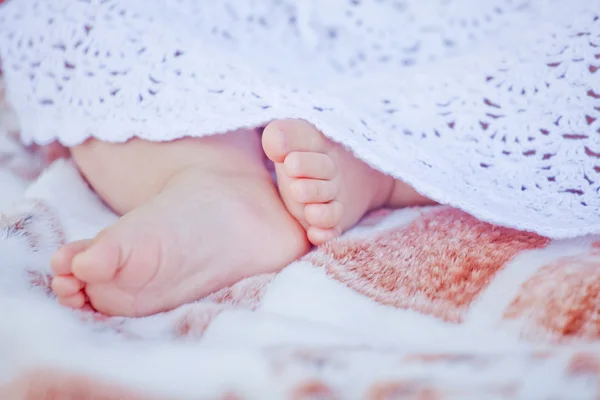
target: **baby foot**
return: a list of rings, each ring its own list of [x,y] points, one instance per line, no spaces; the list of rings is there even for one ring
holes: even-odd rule
[[[174,175],[158,195],[127,214],[92,240],[76,242],[64,247],[53,256],[52,263],[55,274],[52,287],[62,305],[80,309],[89,302],[94,309],[108,315],[142,316],[168,310],[198,299],[247,277],[262,273],[278,271],[307,251],[307,244],[303,230],[286,210],[261,159],[249,164],[241,160],[238,148],[233,153],[223,152],[201,153],[198,157],[204,164],[195,165]],[[207,163],[209,156],[219,162]]]
[[[410,187],[402,182],[375,170],[354,156],[340,144],[333,143],[308,122],[301,120],[283,120],[270,123],[264,130],[262,141],[264,150],[268,158],[274,162],[280,193],[289,211],[303,226],[311,243],[318,245],[337,236],[357,223],[368,211],[385,206],[394,207],[428,204],[433,202],[417,193]]]

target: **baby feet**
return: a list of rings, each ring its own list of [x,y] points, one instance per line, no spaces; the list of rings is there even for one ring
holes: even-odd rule
[[[308,122],[301,120],[283,120],[270,123],[264,130],[262,141],[264,150],[268,158],[274,162],[280,194],[289,211],[305,228],[310,242],[317,245],[336,237],[359,221],[368,211],[385,206],[393,207],[432,204],[430,200],[417,193],[409,186],[372,168],[354,156],[340,144],[333,143]]]
[[[200,298],[249,276],[278,271],[307,251],[306,237],[317,246],[353,226],[367,211],[384,206],[397,207],[432,203],[405,184],[371,168],[340,145],[330,141],[311,125],[301,120],[285,120],[270,123],[263,132],[263,150],[275,164],[279,187],[279,196],[266,169],[258,137],[246,131],[207,138],[155,143],[134,140],[122,145],[95,144],[84,154],[74,151],[75,158],[83,173],[108,204],[126,215],[93,239],[71,243],[57,252],[51,262],[56,276],[51,285],[61,303],[74,308],[91,307],[108,315],[143,316],[167,310]]]
[[[141,196],[135,185],[141,185],[149,174],[163,173],[162,162],[176,171],[158,193],[132,210],[93,239],[72,243],[59,250],[51,260],[55,276],[51,286],[62,305],[80,309],[88,303],[96,310],[108,315],[131,316],[144,316],[171,309],[188,302],[196,300],[244,278],[262,273],[278,271],[307,251],[307,241],[301,227],[287,212],[264,165],[258,136],[253,136],[254,143],[248,143],[248,135],[228,142],[227,134],[206,140],[186,139],[178,144],[128,142],[126,149],[135,148],[123,158],[118,150],[108,154],[116,160],[103,159],[100,170],[111,180],[120,179],[132,172],[131,165],[120,164],[121,174],[114,174],[108,161],[121,162],[150,162],[161,167],[152,171],[152,165],[139,164],[128,186],[122,186],[120,190],[135,190],[126,197],[133,198]],[[113,206],[118,202],[115,198],[120,192],[104,187],[102,191]],[[176,162],[186,158],[190,165],[180,170]],[[99,182],[98,176],[90,182]]]

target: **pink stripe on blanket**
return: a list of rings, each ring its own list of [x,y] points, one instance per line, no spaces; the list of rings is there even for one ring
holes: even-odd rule
[[[364,398],[371,400],[395,400],[399,399],[416,400],[437,400],[469,398],[512,398],[515,396],[517,387],[512,385],[492,384],[462,389],[448,389],[442,390],[430,384],[425,380],[413,379],[415,380],[402,380],[383,382],[373,386]]]
[[[365,397],[369,400],[385,400],[402,399],[435,400],[442,400],[443,396],[434,388],[430,387],[426,382],[412,381],[414,382],[398,380],[378,383],[371,388]]]
[[[130,389],[81,374],[76,374],[58,371],[54,368],[38,368],[24,374],[5,385],[0,385],[0,399],[5,400],[133,400],[178,400],[172,396],[164,397],[151,394],[143,390]],[[230,391],[226,391],[214,400],[240,400],[243,398]]]
[[[567,374],[576,379],[584,379],[584,380],[592,383],[595,387],[596,399],[600,399],[600,354],[587,353],[581,352],[582,353],[577,353],[572,356],[567,369]]]
[[[596,383],[600,384],[600,356],[597,354],[585,353],[577,353],[572,356],[569,364],[567,372],[572,376],[590,376]]]
[[[412,310],[431,315],[449,322],[462,322],[465,313],[473,301],[506,263],[523,251],[545,247],[550,241],[538,235],[495,226],[480,221],[454,208],[441,208],[427,213],[413,221],[410,225],[385,232],[374,238],[358,239],[342,239],[326,244],[306,258],[315,264],[324,267],[329,275],[356,291],[385,305]]]
[[[517,296],[507,309],[504,318],[523,321],[523,335],[530,339],[541,339],[550,337],[556,340],[575,339],[600,340],[600,255],[596,248],[588,253],[580,255],[562,258],[538,270],[535,275],[522,285]]]
[[[25,374],[6,385],[0,386],[0,398],[14,400],[113,400],[167,400],[167,398],[153,396],[139,392],[122,388],[116,385],[110,385],[93,378],[78,374],[72,374],[56,371],[53,367],[34,370]],[[172,398],[168,400],[177,400]]]
[[[317,380],[310,380],[303,383],[293,389],[290,395],[290,400],[312,400],[316,399],[323,400],[341,400],[328,385],[321,381]]]

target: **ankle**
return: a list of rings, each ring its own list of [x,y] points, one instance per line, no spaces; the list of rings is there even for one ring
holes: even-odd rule
[[[390,207],[395,208],[418,206],[428,206],[437,204],[437,203],[414,190],[411,186],[400,180],[395,179],[393,182],[392,190],[386,204]]]
[[[377,177],[378,181],[377,188],[376,192],[371,201],[370,205],[369,210],[371,210],[383,207],[389,205],[391,199],[394,193],[395,189],[395,180],[390,176],[384,174],[380,172],[376,172],[380,175]]]

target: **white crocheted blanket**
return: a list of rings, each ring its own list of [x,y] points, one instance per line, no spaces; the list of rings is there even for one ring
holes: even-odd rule
[[[495,227],[448,207],[377,212],[338,240],[325,245],[275,275],[255,276],[201,300],[164,314],[138,319],[114,318],[62,308],[48,289],[50,279],[49,256],[64,241],[90,237],[116,218],[93,194],[69,161],[58,161],[48,168],[37,150],[23,147],[3,133],[0,137],[0,355],[0,398],[9,400],[52,399],[156,400],[241,399],[551,399],[597,399],[600,395],[600,237],[555,241],[533,234]]]
[[[354,153],[374,167],[402,179],[436,201],[458,207],[483,220],[562,239],[600,231],[600,0],[180,0],[9,0],[0,6],[0,54],[8,80],[10,101],[22,117],[22,134],[25,140],[45,144],[57,138],[70,146],[92,136],[111,141],[124,141],[135,135],[152,141],[225,132],[241,127],[256,126],[274,119],[295,117],[309,120],[330,137],[348,146]]]

